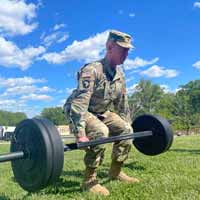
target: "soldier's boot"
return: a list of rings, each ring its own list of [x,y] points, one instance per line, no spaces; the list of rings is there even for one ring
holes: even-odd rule
[[[107,188],[99,184],[96,177],[96,170],[97,169],[93,168],[86,167],[84,180],[82,185],[82,189],[90,192],[95,194],[107,196],[110,194]]]
[[[110,179],[115,180],[117,180],[128,183],[136,183],[140,182],[137,178],[131,177],[127,175],[123,172],[121,170],[123,163],[123,162],[112,161],[111,166],[109,171],[109,175]]]

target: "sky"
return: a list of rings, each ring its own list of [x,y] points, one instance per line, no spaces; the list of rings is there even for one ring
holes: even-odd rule
[[[122,1],[116,0],[61,0],[57,1],[43,0],[0,0],[0,110],[4,110],[14,112],[25,112],[29,118],[41,113],[44,108],[62,106],[65,101],[77,84],[76,76],[77,72],[84,64],[101,59],[105,54],[105,43],[110,30],[118,30],[130,34],[133,39],[133,44],[135,48],[129,51],[129,54],[123,66],[125,75],[128,94],[132,94],[136,85],[140,79],[150,80],[155,84],[159,84],[167,92],[176,92],[180,86],[186,84],[190,81],[199,79],[200,71],[200,1],[190,0],[169,0],[165,1],[157,0],[126,0]]]

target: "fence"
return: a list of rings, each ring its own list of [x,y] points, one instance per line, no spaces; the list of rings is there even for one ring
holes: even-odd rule
[[[15,127],[11,126],[2,126],[3,128],[1,132],[0,133],[0,140],[4,140],[8,141],[11,140],[13,133],[15,129]],[[70,136],[70,133],[69,126],[65,125],[59,125],[61,126],[56,126],[61,136],[62,137],[66,137]]]
[[[190,131],[184,130],[177,130],[175,131],[175,135],[181,136],[182,135],[191,135],[200,134],[200,127],[193,127],[188,130]]]

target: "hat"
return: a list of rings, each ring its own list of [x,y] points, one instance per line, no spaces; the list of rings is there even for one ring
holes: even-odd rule
[[[130,35],[116,30],[111,30],[109,33],[108,40],[106,41],[110,41],[110,40],[115,42],[120,46],[126,48],[134,48],[134,47],[131,43],[132,39]]]

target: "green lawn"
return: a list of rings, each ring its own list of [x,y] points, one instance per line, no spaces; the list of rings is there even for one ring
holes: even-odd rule
[[[83,152],[81,151],[65,152],[65,161],[62,175],[56,184],[48,187],[41,191],[33,194],[29,194],[18,186],[16,182],[13,181],[13,175],[11,170],[10,163],[0,163],[0,200],[19,199],[42,200],[79,199],[100,199],[127,200],[127,199],[148,200],[200,200],[200,135],[197,136],[188,136],[176,137],[170,150],[162,155],[151,157],[143,155],[134,148],[133,147],[130,156],[125,165],[124,170],[127,174],[140,178],[141,182],[137,184],[127,184],[116,181],[109,181],[107,174],[110,161],[111,145],[107,145],[106,157],[103,165],[99,168],[98,173],[100,182],[110,190],[111,195],[108,197],[95,196],[87,192],[81,192],[80,187],[84,166],[82,162]],[[0,153],[8,151],[9,146],[5,144],[0,144]]]

